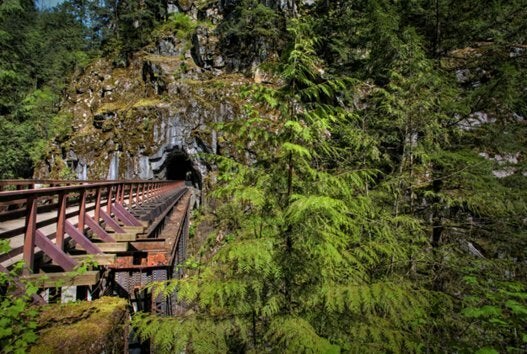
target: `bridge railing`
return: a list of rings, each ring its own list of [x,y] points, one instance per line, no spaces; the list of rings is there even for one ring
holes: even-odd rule
[[[34,179],[6,179],[4,180],[0,180],[0,191],[9,190],[14,190],[31,189],[45,187],[51,187],[71,185],[76,185],[81,184],[102,182],[99,180],[72,180]]]
[[[0,191],[0,203],[6,210],[0,212],[0,239],[18,239],[11,251],[7,254],[0,255],[0,263],[21,254],[28,272],[34,271],[35,247],[39,248],[65,270],[70,270],[77,264],[64,253],[64,240],[66,234],[82,245],[88,253],[96,254],[102,252],[84,237],[84,229],[91,229],[102,241],[109,242],[115,241],[100,225],[102,221],[116,233],[126,233],[121,224],[128,226],[143,226],[128,211],[125,207],[137,206],[157,198],[168,191],[185,184],[181,181],[77,181],[35,180],[29,181],[9,180],[0,182],[0,186],[16,190]],[[46,236],[40,229],[47,226],[54,226],[55,232]],[[77,216],[76,225],[67,220]],[[39,220],[39,214],[47,216]],[[5,224],[12,223],[11,227]],[[50,240],[55,239],[55,244]]]

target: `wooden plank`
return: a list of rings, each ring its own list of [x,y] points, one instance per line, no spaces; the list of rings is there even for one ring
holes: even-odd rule
[[[139,251],[166,251],[166,244],[164,239],[159,239],[161,240],[156,240],[137,242],[131,242],[130,245],[132,247]]]
[[[105,253],[112,253],[127,252],[129,247],[129,243],[127,242],[105,242],[103,243],[97,243],[96,245]],[[78,250],[84,250],[84,248],[79,244],[77,244],[75,248]]]
[[[123,233],[119,234],[112,234],[112,236],[115,240],[117,242],[121,242],[136,241],[137,237],[138,236],[134,233]]]
[[[144,226],[123,226],[122,228],[128,233],[144,233],[146,229]]]
[[[117,257],[113,254],[97,254],[93,255],[92,254],[88,255],[77,255],[69,256],[74,259],[79,263],[83,261],[89,260],[93,260],[95,262],[100,266],[106,266],[114,263],[116,258]]]
[[[98,283],[100,276],[100,271],[88,271],[81,274],[74,272],[43,273],[34,274],[23,276],[19,279],[35,284],[38,288],[47,288],[67,286],[90,286]]]

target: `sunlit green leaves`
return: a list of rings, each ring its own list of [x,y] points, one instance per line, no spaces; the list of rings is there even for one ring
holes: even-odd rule
[[[20,289],[15,293],[16,288],[15,283],[18,279],[22,265],[21,263],[12,270],[6,273],[0,271],[0,287],[5,291],[0,296],[0,335],[0,346],[5,353],[26,353],[30,345],[37,341],[36,326],[37,328],[36,318],[38,311],[30,302],[31,296],[35,294],[38,289],[33,284],[24,284],[22,289]],[[0,253],[7,251],[9,248],[6,242],[0,242]]]
[[[6,0],[1,3],[0,4],[0,14],[3,15],[8,14],[19,11],[23,11],[23,8],[20,3],[20,0]]]
[[[286,353],[302,353],[306,352],[321,353],[339,353],[340,350],[338,346],[331,345],[327,339],[319,336],[309,322],[300,317],[278,317],[274,318],[270,325],[269,330],[266,335],[266,340],[278,351]]]

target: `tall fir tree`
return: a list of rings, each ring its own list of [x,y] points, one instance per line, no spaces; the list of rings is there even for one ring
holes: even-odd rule
[[[393,216],[373,203],[367,188],[376,172],[356,165],[337,163],[358,148],[353,137],[342,136],[342,130],[358,124],[356,115],[335,99],[342,92],[352,90],[354,82],[344,77],[330,77],[324,73],[324,64],[316,55],[315,48],[318,44],[311,21],[304,17],[290,22],[291,47],[280,71],[285,84],[279,88],[260,86],[249,91],[248,96],[260,103],[246,106],[245,116],[221,126],[231,144],[230,157],[217,158],[221,173],[218,177],[218,187],[214,194],[220,205],[217,209],[219,249],[197,275],[169,283],[165,291],[177,291],[178,298],[190,306],[186,315],[172,319],[140,315],[133,320],[142,338],[150,338],[161,351],[187,350],[205,352],[238,350],[256,352],[270,347],[279,352],[327,352],[371,350],[401,352],[418,351],[422,341],[429,293],[413,286],[405,274],[411,259],[423,241],[419,223],[410,217]]]

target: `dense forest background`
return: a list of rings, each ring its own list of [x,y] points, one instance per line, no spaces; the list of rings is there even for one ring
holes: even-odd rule
[[[214,227],[200,252],[183,266],[187,276],[156,290],[177,293],[187,310],[180,317],[135,316],[138,333],[162,351],[218,352],[440,352],[519,353],[527,351],[527,235],[526,220],[527,160],[527,1],[356,0],[297,2],[286,12],[274,1],[221,1],[225,19],[216,27],[226,54],[269,58],[261,67],[276,78],[275,84],[248,87],[242,92],[248,103],[241,115],[216,127],[231,144],[210,160],[219,168],[211,210],[203,210],[200,220]],[[44,158],[50,140],[60,141],[69,134],[71,117],[60,112],[62,93],[71,78],[98,56],[111,57],[116,67],[128,65],[128,58],[150,41],[155,28],[171,21],[165,1],[66,1],[53,9],[37,10],[32,0],[2,0],[0,8],[0,178],[31,177],[34,163]],[[207,6],[213,2],[202,1],[197,6]]]

